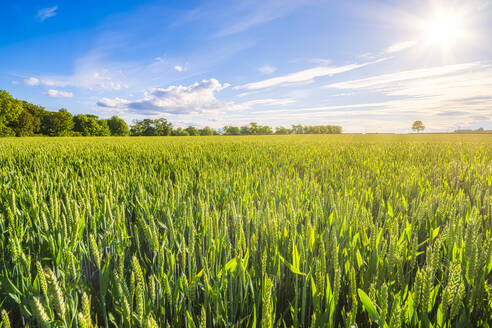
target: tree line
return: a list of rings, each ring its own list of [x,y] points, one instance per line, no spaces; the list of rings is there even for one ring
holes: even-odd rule
[[[254,122],[244,126],[226,126],[220,129],[205,127],[200,129],[192,126],[185,128],[173,128],[172,123],[163,118],[137,120],[129,127],[124,120],[116,116],[106,119],[100,119],[97,115],[87,114],[73,115],[64,108],[57,111],[49,111],[40,106],[16,99],[4,90],[0,90],[0,136],[32,136],[36,135],[57,136],[180,136],[242,135],[303,134],[342,134],[342,127],[333,125],[318,125],[314,126],[292,125],[291,128],[279,127],[273,128],[269,126],[264,126]]]

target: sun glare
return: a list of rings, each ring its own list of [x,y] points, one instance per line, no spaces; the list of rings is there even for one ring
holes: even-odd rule
[[[464,17],[458,13],[442,9],[440,9],[429,19],[422,26],[423,37],[429,47],[439,47],[448,50],[464,39],[466,33],[465,26]]]
[[[463,25],[461,19],[458,15],[445,13],[438,16],[431,22],[428,25],[426,29],[427,31],[427,39],[431,42],[435,42],[447,44],[452,43],[458,40],[464,33],[463,29]]]

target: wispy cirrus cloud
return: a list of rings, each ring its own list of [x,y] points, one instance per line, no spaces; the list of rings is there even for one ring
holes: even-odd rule
[[[385,53],[389,54],[396,53],[401,51],[406,50],[413,47],[417,45],[418,42],[413,40],[409,40],[411,41],[396,42],[398,43],[393,44],[386,49]]]
[[[301,6],[311,3],[311,0],[266,0],[261,2],[249,1],[242,1],[234,2],[234,6],[230,7],[227,11],[229,17],[234,17],[233,21],[227,24],[214,33],[212,37],[223,37],[239,33],[280,18],[289,14]]]
[[[490,63],[476,62],[433,67],[378,75],[366,78],[330,84],[324,88],[347,90],[354,96],[350,104],[337,104],[335,98],[328,98],[326,105],[312,106],[285,106],[281,108],[263,109],[255,109],[248,111],[248,115],[254,115],[257,120],[287,122],[294,120],[308,124],[313,116],[318,120],[333,121],[348,127],[347,131],[361,131],[361,128],[370,131],[405,132],[409,131],[411,122],[420,118],[431,130],[452,131],[460,127],[480,127],[489,128],[492,123],[492,94],[492,67]],[[240,112],[232,114],[231,118],[246,119]],[[357,102],[356,99],[378,99],[373,102]]]
[[[58,8],[57,4],[56,6],[40,9],[37,14],[37,18],[40,22],[44,22],[47,19],[56,16]]]
[[[394,83],[403,81],[421,79],[446,75],[469,70],[470,69],[475,69],[481,66],[479,62],[451,65],[420,69],[410,70],[387,74],[384,74],[362,79],[352,80],[327,85],[326,88],[349,89],[357,89],[387,86],[394,86]]]
[[[243,89],[248,90],[254,90],[268,88],[272,87],[306,83],[312,83],[316,78],[326,76],[331,76],[354,70],[372,64],[386,60],[387,59],[383,58],[378,60],[360,64],[352,64],[340,66],[320,66],[277,77],[238,86],[234,89],[241,90]]]
[[[424,117],[433,124],[434,128],[444,129],[455,125],[457,120],[464,122],[473,122],[477,116],[488,118],[484,123],[492,121],[492,96],[490,92],[492,88],[492,69],[490,65],[479,62],[471,62],[462,64],[450,65],[403,71],[395,73],[379,75],[362,79],[346,81],[327,85],[326,88],[352,90],[357,92],[372,93],[380,97],[384,97],[389,100],[378,103],[379,107],[389,113],[409,118]]]
[[[243,110],[250,109],[254,108],[258,106],[283,106],[291,104],[296,102],[296,100],[292,98],[268,98],[264,99],[259,99],[251,100],[236,104],[230,103],[229,108],[231,110]]]

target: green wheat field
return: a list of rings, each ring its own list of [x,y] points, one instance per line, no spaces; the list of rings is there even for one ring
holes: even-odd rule
[[[492,136],[482,135],[294,135],[257,137],[53,138],[0,139],[0,295],[1,327],[347,327],[490,327],[492,320]]]

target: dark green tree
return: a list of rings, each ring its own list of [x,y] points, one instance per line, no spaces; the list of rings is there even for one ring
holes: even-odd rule
[[[290,129],[280,126],[281,127],[276,127],[275,134],[282,135],[290,134]]]
[[[99,128],[97,136],[110,136],[111,134],[107,120],[98,120],[97,122],[99,126]]]
[[[211,136],[215,134],[216,132],[215,130],[207,126],[208,127],[205,127],[199,130],[200,135],[203,136]]]
[[[192,126],[190,126],[185,129],[191,137],[192,136],[199,136],[200,134],[199,130],[196,128]]]
[[[44,108],[24,101],[22,103],[23,110],[17,118],[8,125],[14,131],[16,136],[31,136],[39,133],[41,126],[41,120],[45,112],[46,112]]]
[[[86,114],[80,114],[73,117],[74,125],[73,131],[79,133],[83,136],[97,136],[104,135],[104,130],[103,132],[102,126],[99,120],[98,116],[94,115]],[[105,126],[108,131],[107,122]]]
[[[137,136],[153,136],[157,135],[153,124],[153,120],[151,119],[146,119],[142,120],[138,120],[134,121],[134,123],[131,128],[131,134]]]
[[[107,120],[107,123],[110,130],[111,135],[114,136],[128,136],[130,132],[127,123],[122,119],[116,116],[114,116]]]
[[[271,127],[266,125],[264,126],[257,126],[256,129],[256,133],[254,134],[261,135],[269,135],[273,134],[273,131]]]
[[[163,118],[158,119],[154,120],[154,123],[157,135],[160,136],[170,136],[172,133],[172,124],[165,119]]]
[[[172,134],[172,124],[162,117],[161,119],[152,119],[136,120],[131,128],[131,134],[137,136],[168,136]]]
[[[73,117],[66,109],[61,109],[57,112],[46,112],[43,116],[41,122],[41,132],[46,135],[53,136],[67,136],[72,134],[74,126],[74,122]]]
[[[253,134],[250,128],[250,126],[241,126],[240,129],[240,134],[243,135],[249,135]]]
[[[225,126],[223,130],[224,130],[224,135],[240,135],[241,133],[241,132],[240,128],[233,126]]]
[[[12,97],[9,93],[4,90],[0,90],[0,136],[11,136],[15,135],[15,131],[11,128],[8,125],[16,120],[21,113],[23,109],[22,102]]]
[[[188,136],[190,135],[188,131],[187,130],[180,127],[176,128],[178,129],[173,130],[173,134],[171,135],[178,136]]]

